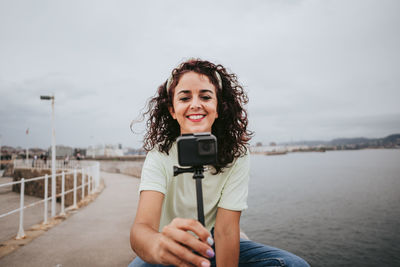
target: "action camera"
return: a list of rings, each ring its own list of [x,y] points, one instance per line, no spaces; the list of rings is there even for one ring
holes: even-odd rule
[[[178,161],[180,166],[192,166],[215,165],[217,162],[217,140],[215,136],[207,132],[205,133],[184,134],[177,138],[178,152]]]

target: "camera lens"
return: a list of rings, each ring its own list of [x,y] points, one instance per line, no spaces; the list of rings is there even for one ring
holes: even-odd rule
[[[209,143],[205,142],[201,144],[202,149],[204,152],[209,151],[211,146],[210,145]]]
[[[198,151],[199,155],[205,156],[212,155],[216,153],[215,150],[215,144],[213,140],[199,140],[198,147]]]

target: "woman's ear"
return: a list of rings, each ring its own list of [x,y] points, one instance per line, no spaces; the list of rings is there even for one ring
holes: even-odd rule
[[[170,113],[174,120],[175,118],[176,120],[176,117],[173,106],[170,106],[168,109]]]

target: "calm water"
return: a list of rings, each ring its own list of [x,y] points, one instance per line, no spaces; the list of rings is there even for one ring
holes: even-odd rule
[[[241,221],[242,228],[252,240],[288,250],[304,258],[313,266],[400,266],[400,150],[380,150],[337,151],[322,153],[292,153],[280,156],[272,156],[252,155],[250,189],[248,203],[250,208],[244,212]]]

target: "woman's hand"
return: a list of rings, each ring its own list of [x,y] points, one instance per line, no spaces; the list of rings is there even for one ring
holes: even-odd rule
[[[139,257],[146,262],[153,264],[162,264],[180,266],[199,266],[203,267],[210,266],[209,258],[214,257],[214,252],[211,247],[213,243],[210,233],[197,220],[176,218],[168,225],[163,228],[161,233],[158,232],[164,194],[156,191],[141,191],[140,197],[137,211],[135,221],[131,229],[130,239],[132,248]],[[192,231],[196,236],[187,232]]]
[[[209,232],[202,224],[195,220],[189,219],[176,218],[168,225],[163,228],[162,231],[158,236],[159,237],[154,248],[154,256],[157,262],[168,265],[183,266],[192,266],[207,267],[211,265],[208,259],[214,257],[214,252],[211,247],[213,240]],[[194,233],[200,238],[198,238],[187,232],[190,231]]]

